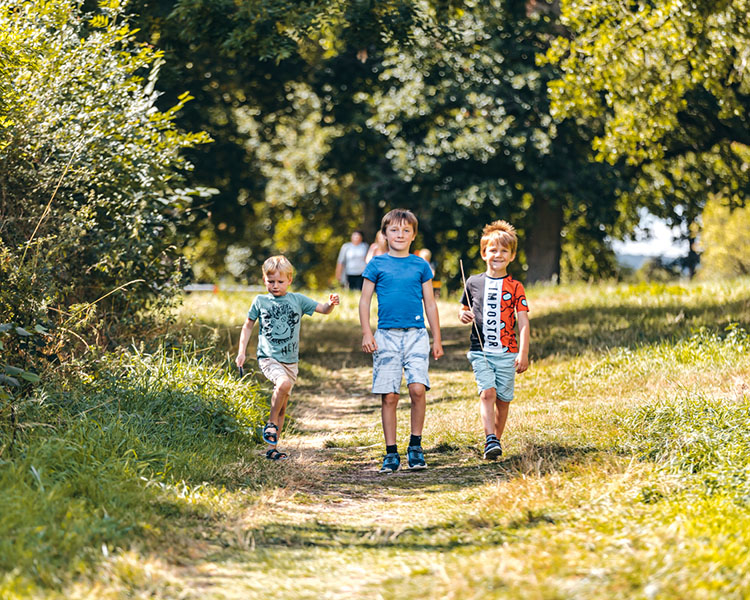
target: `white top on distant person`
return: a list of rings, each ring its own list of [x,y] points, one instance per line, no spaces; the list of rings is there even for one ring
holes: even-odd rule
[[[362,290],[362,274],[366,265],[365,259],[368,251],[368,245],[364,243],[362,231],[356,230],[351,235],[350,241],[342,245],[337,260],[335,276],[337,280],[350,289],[355,290]]]

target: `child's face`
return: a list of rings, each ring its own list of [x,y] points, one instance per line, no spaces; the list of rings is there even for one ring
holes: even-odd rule
[[[487,271],[492,276],[505,276],[508,265],[514,260],[515,254],[506,246],[501,244],[496,240],[491,240],[486,247],[482,256],[487,265]]]
[[[388,246],[390,250],[401,253],[408,252],[410,245],[416,236],[412,225],[405,221],[391,223],[386,227],[385,235]]]
[[[264,275],[264,283],[268,292],[272,294],[275,297],[279,297],[284,295],[287,293],[287,289],[291,283],[292,279],[290,276],[280,271],[270,271]]]

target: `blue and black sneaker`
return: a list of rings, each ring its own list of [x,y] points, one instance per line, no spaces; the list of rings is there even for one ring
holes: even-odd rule
[[[389,453],[385,455],[382,466],[379,473],[392,473],[398,470],[400,465],[400,455],[396,452],[394,453]]]
[[[484,459],[488,460],[492,460],[496,459],[502,455],[502,448],[500,443],[498,439],[495,434],[491,434],[486,437],[484,449]]]
[[[423,450],[421,446],[409,446],[407,449],[407,455],[409,468],[412,470],[416,470],[425,469],[427,466],[424,458],[424,454]]]

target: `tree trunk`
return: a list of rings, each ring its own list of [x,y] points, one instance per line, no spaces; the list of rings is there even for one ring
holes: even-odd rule
[[[561,233],[563,222],[563,214],[562,207],[558,202],[552,201],[547,197],[539,197],[533,205],[532,225],[527,232],[525,243],[526,256],[528,267],[526,278],[528,284],[541,281],[548,281],[559,282],[561,249]]]
[[[376,201],[371,199],[364,199],[362,203],[362,230],[364,234],[365,242],[371,243],[375,240],[375,236],[380,227],[380,217],[379,215],[381,211]]]

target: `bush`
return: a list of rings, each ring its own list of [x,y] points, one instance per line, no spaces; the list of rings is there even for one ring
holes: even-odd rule
[[[196,191],[180,189],[181,173],[190,168],[180,151],[209,140],[208,135],[178,132],[173,122],[176,113],[189,98],[185,93],[175,107],[162,113],[154,107],[158,94],[155,90],[161,54],[148,45],[137,45],[117,0],[101,4],[98,14],[84,15],[74,0],[0,0],[0,222],[0,321],[32,329],[34,324],[56,326],[67,342],[87,338],[86,343],[108,343],[117,337],[118,327],[131,330],[173,302],[186,269],[175,251],[176,227]],[[95,335],[84,334],[79,325],[95,325]]]

